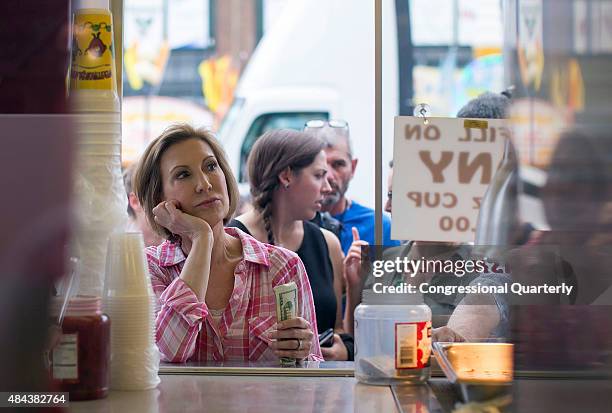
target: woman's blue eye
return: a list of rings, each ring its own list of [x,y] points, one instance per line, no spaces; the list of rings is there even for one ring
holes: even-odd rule
[[[206,167],[209,172],[211,172],[215,170],[216,170],[217,166],[217,163],[213,162],[213,163],[208,164]]]
[[[189,176],[188,172],[184,171],[181,172],[176,175],[177,180],[178,179],[182,179],[188,176]]]

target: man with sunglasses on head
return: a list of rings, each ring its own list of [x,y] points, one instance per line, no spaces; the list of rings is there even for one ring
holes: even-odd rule
[[[346,195],[350,182],[354,175],[359,159],[353,158],[348,122],[337,119],[328,121],[320,120],[312,120],[305,123],[304,132],[322,138],[327,144],[325,150],[327,158],[328,170],[327,177],[332,190],[325,198],[323,202],[322,210],[330,214],[335,219],[340,222],[339,236],[345,256],[354,239],[352,230],[354,226],[357,230],[359,239],[366,241],[373,246],[375,242],[375,223],[374,210],[349,199]],[[389,216],[383,214],[383,245],[388,246],[396,246],[400,243],[390,239],[391,222]]]

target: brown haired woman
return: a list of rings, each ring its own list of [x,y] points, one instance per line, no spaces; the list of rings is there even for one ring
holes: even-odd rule
[[[327,166],[323,140],[292,130],[272,130],[260,137],[253,147],[248,160],[248,172],[254,209],[230,222],[229,226],[235,226],[251,234],[260,241],[281,246],[298,254],[305,265],[313,294],[319,331],[325,331],[331,327],[335,332],[331,348],[322,348],[325,360],[346,360],[350,358],[349,350],[344,342],[352,343],[352,338],[344,335],[341,301],[342,253],[340,243],[334,234],[309,222],[321,208],[324,195],[331,190],[326,178]]]
[[[234,228],[223,228],[234,212],[238,199],[237,184],[222,149],[210,132],[185,125],[173,125],[148,146],[139,163],[135,181],[138,197],[153,228],[168,240],[156,247],[147,248],[146,253],[154,291],[158,298],[160,307],[156,320],[156,341],[164,360],[175,362],[191,360],[268,360],[280,357],[321,360],[321,351],[316,337],[317,331],[312,294],[303,264],[297,255],[286,250],[262,243]],[[298,317],[276,325],[274,287],[292,281],[297,284],[299,297]]]

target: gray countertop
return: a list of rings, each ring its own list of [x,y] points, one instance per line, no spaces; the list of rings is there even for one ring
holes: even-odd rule
[[[298,413],[315,412],[398,412],[392,392],[389,387],[369,386],[357,383],[356,379],[349,377],[314,377],[187,375],[172,374],[174,375],[161,375],[161,382],[156,389],[143,391],[111,391],[106,399],[70,403],[69,412],[151,412],[155,413],[186,412],[227,412],[272,413],[289,411]]]
[[[188,412],[247,412],[251,413],[304,412],[370,412],[379,413],[394,412],[399,413],[410,412],[439,413],[452,411],[459,398],[453,387],[445,377],[432,377],[427,385],[372,386],[359,383],[353,376],[353,362],[320,362],[287,369],[259,363],[249,365],[230,363],[207,363],[161,364],[159,374],[161,381],[156,389],[141,391],[123,391],[111,390],[107,398],[93,401],[70,402],[69,412],[151,412],[155,413]],[[612,404],[612,380],[591,380],[571,378],[559,379],[539,377],[515,379],[513,389],[516,411],[543,411],[550,407],[559,412],[590,411],[603,411]]]

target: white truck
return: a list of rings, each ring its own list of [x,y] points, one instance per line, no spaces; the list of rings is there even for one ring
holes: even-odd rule
[[[309,119],[344,119],[349,123],[354,157],[359,159],[356,174],[349,188],[349,195],[366,205],[374,206],[375,95],[374,71],[375,55],[374,0],[290,0],[277,20],[260,42],[246,68],[235,91],[235,99],[219,131],[219,137],[226,150],[239,182],[246,182],[245,161],[255,140],[269,128],[302,128]],[[393,117],[397,112],[397,73],[396,52],[384,52],[384,120],[383,124],[384,150],[383,162],[388,162],[392,158]],[[383,0],[384,14],[384,48],[396,48],[395,23],[390,18],[394,11],[393,0]]]
[[[232,166],[241,185],[241,192],[247,193],[246,159],[255,140],[269,129],[278,128],[302,129],[306,121],[313,119],[344,119],[349,123],[354,157],[359,160],[355,176],[349,187],[349,196],[372,208],[375,200],[374,180],[375,126],[375,13],[373,0],[287,0],[286,6],[259,43],[242,76],[235,92],[235,99],[219,130],[219,137],[227,152]],[[409,34],[397,32],[398,23],[408,16],[402,16],[394,0],[382,0],[382,131],[383,153],[383,203],[386,197],[387,164],[393,155],[393,117],[399,113],[400,68],[398,38],[404,38]],[[527,194],[522,202],[529,202],[531,212],[529,220],[539,228],[547,228],[537,194]],[[544,183],[541,174],[524,168],[521,172],[521,179],[536,189]],[[420,21],[424,13],[417,10],[411,10],[412,20],[419,27],[413,27],[412,36],[419,40],[427,30]],[[410,4],[425,8],[426,3],[412,0]],[[415,79],[415,94],[417,94],[418,79]],[[490,30],[486,36],[496,38]],[[436,4],[451,3],[438,0]]]

